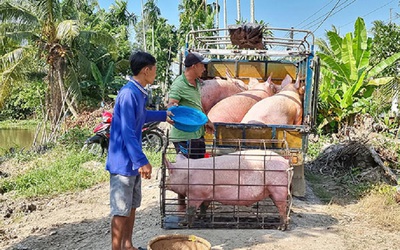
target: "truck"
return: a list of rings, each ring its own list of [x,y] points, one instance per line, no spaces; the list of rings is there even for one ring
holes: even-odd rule
[[[247,84],[252,77],[264,83],[270,75],[275,84],[280,84],[287,74],[293,79],[301,74],[305,89],[302,106],[303,110],[302,124],[298,125],[224,123],[214,123],[215,133],[211,135],[206,133],[206,141],[211,154],[223,154],[224,150],[228,152],[243,148],[261,148],[273,151],[288,159],[293,169],[291,182],[290,195],[305,197],[306,189],[304,167],[304,162],[308,147],[308,136],[314,131],[316,124],[320,62],[314,51],[314,34],[310,31],[291,28],[275,28],[260,24],[249,23],[238,25],[232,25],[226,28],[190,31],[186,37],[185,55],[190,52],[196,52],[210,59],[202,78],[203,80],[217,78],[227,78],[229,74],[233,77],[242,81]],[[161,190],[161,212],[163,219],[162,226],[168,227],[168,201],[165,190]],[[161,187],[166,187],[162,180]]]
[[[304,161],[308,146],[308,135],[315,129],[318,95],[319,69],[320,65],[319,60],[315,55],[314,46],[314,36],[311,31],[288,28],[274,28],[266,26],[250,24],[234,25],[226,29],[202,30],[188,32],[186,39],[186,54],[190,51],[197,52],[211,59],[203,78],[208,79],[217,77],[226,78],[227,72],[231,72],[234,77],[248,83],[251,77],[264,81],[272,74],[272,81],[279,84],[288,73],[294,80],[297,74],[301,74],[304,78],[305,86],[305,91],[303,103],[303,117],[301,125],[273,125],[215,123],[216,131],[214,136],[217,140],[236,139],[273,139],[286,141],[294,171],[292,190],[292,194],[296,196],[305,196]],[[276,150],[286,145],[271,144],[270,148]]]

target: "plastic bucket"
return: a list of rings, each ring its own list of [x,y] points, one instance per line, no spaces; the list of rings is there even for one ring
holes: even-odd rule
[[[150,250],[211,250],[211,244],[206,240],[200,237],[193,235],[187,235],[175,234],[173,235],[164,235],[158,236],[152,239],[148,244],[147,249]]]
[[[184,106],[173,106],[168,109],[169,110],[175,115],[170,117],[174,122],[174,127],[180,130],[187,132],[193,132],[199,130],[201,126],[203,126],[208,120],[207,116],[205,114],[198,110],[190,107]]]

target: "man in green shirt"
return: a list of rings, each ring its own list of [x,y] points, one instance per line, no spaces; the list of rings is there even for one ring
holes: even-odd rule
[[[176,78],[171,86],[168,97],[169,97],[168,106],[179,105],[191,107],[203,111],[202,109],[200,87],[200,78],[205,70],[205,65],[210,61],[199,54],[200,53],[192,52],[186,56],[184,63],[185,65],[185,69],[184,73]],[[209,120],[205,126],[201,126],[199,130],[192,132],[185,132],[173,127],[170,132],[170,138],[174,145],[177,153],[181,152],[184,156],[195,159],[204,158],[206,151],[204,139],[205,129],[209,133],[214,133],[214,126]],[[179,209],[182,210],[185,208],[185,197],[181,195],[178,195],[178,199]]]
[[[205,70],[205,66],[209,61],[196,52],[192,52],[187,55],[184,62],[185,66],[185,70],[183,74],[177,77],[174,81],[169,92],[169,96],[168,107],[175,105],[179,105],[191,107],[202,111],[200,88],[200,78]],[[198,130],[194,132],[184,132],[174,127],[171,129],[170,136],[171,140],[174,144],[177,152],[182,152],[187,157],[196,159],[197,158],[203,158],[205,153],[205,146],[204,139],[205,129],[210,133],[214,133],[214,126],[209,120],[205,126],[203,126]]]

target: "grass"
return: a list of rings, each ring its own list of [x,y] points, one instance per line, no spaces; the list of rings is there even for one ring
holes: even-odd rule
[[[39,122],[38,120],[7,120],[5,121],[0,121],[0,129],[14,128],[29,129],[35,129]]]
[[[377,225],[382,229],[394,232],[400,232],[400,206],[395,202],[394,195],[396,191],[395,187],[384,184],[379,184],[381,185],[377,185],[355,205],[355,210],[364,221],[368,221],[369,223]]]
[[[0,189],[2,193],[12,192],[16,196],[28,197],[47,196],[73,191],[77,191],[85,189],[108,179],[107,173],[98,169],[93,170],[82,167],[84,163],[94,159],[95,156],[88,154],[68,151],[56,158],[52,158],[58,155],[50,154],[46,156],[50,159],[35,160],[27,171],[10,178],[3,179],[0,183]]]
[[[10,165],[21,164],[20,168],[25,170],[6,178],[0,179],[0,193],[12,193],[14,196],[27,198],[45,196],[50,196],[68,192],[73,192],[83,190],[99,183],[104,182],[109,180],[109,173],[104,169],[106,157],[101,157],[93,155],[87,152],[81,152],[73,148],[66,148],[61,145],[52,149],[50,153],[46,154],[36,154],[28,159],[30,160],[21,161],[19,155],[9,160],[14,162]],[[145,152],[150,162],[155,169],[161,167],[161,153],[149,152]],[[84,167],[94,163],[95,167]]]

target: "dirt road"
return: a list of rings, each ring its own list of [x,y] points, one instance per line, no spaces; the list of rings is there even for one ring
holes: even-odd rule
[[[358,214],[353,205],[339,206],[321,204],[309,188],[305,199],[294,199],[291,215],[291,221],[287,231],[269,230],[239,229],[165,230],[160,227],[159,198],[158,180],[153,179],[148,181],[143,181],[143,198],[142,205],[138,212],[134,235],[134,245],[146,247],[148,242],[156,236],[167,234],[192,234],[202,237],[210,242],[213,250],[276,249],[316,250],[373,249],[400,249],[400,237],[398,233],[379,228],[364,221],[362,214]],[[29,201],[25,200],[11,200],[4,196],[0,197],[3,226],[0,230],[0,249],[8,249],[29,250],[44,249],[48,250],[57,249],[110,249],[110,238],[108,190],[108,182],[82,192],[64,195],[50,199]],[[10,218],[7,218],[7,208],[14,210]]]

